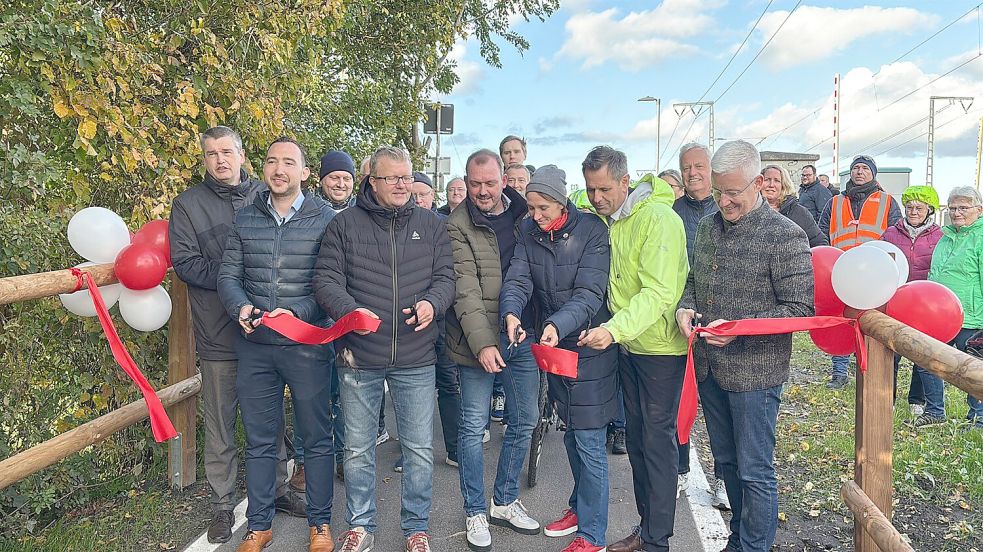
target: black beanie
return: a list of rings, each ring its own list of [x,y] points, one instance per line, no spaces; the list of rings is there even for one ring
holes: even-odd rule
[[[323,179],[328,174],[335,171],[345,171],[352,175],[353,180],[355,177],[355,170],[354,163],[350,155],[343,151],[337,150],[330,150],[321,157],[319,173],[319,181]]]

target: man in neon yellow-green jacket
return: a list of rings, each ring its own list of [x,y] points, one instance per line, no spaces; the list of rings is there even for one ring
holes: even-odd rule
[[[688,271],[685,230],[681,219],[672,209],[674,194],[666,181],[653,177],[641,180],[631,192],[625,154],[606,146],[598,146],[592,150],[582,164],[589,199],[598,214],[606,218],[610,226],[611,258],[608,304],[613,316],[609,321],[581,335],[581,344],[602,350],[614,342],[620,344],[619,373],[624,394],[627,428],[627,445],[640,524],[630,535],[608,547],[610,552],[629,552],[639,550],[668,551],[674,522],[678,457],[676,438],[676,423],[685,367],[687,343],[675,323],[675,312],[684,288]]]

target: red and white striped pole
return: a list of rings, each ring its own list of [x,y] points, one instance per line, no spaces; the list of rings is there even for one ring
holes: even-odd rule
[[[839,146],[840,134],[839,130],[840,114],[840,75],[835,73],[834,78],[833,113],[833,151],[834,177],[837,181],[837,187],[842,188],[839,171]]]

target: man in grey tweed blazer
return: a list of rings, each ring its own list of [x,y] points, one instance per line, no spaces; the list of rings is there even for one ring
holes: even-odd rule
[[[721,211],[700,221],[694,248],[694,261],[675,317],[682,332],[688,337],[694,322],[702,319],[710,327],[730,320],[813,316],[814,312],[812,264],[806,232],[774,210],[761,198],[760,153],[746,141],[731,141],[720,147],[711,160],[713,195]],[[782,387],[788,378],[792,343],[791,334],[748,337],[707,337],[694,343],[694,355],[700,395],[714,459],[724,480],[733,511],[730,537],[724,552],[767,552],[771,547],[777,531],[778,489],[774,465],[775,434]]]

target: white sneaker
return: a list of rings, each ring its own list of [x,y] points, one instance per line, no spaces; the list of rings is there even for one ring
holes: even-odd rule
[[[342,534],[339,540],[340,548],[340,552],[370,552],[374,545],[374,536],[366,531],[365,527],[356,527]]]
[[[460,467],[459,466],[459,462],[453,459],[449,456],[447,456],[445,460],[445,463],[449,466],[456,468]]]
[[[912,418],[916,418],[924,414],[925,408],[924,410],[924,405],[918,404],[910,404],[909,407],[909,411]]]
[[[689,473],[685,473],[683,474],[678,474],[677,481],[677,487],[676,498],[678,499],[681,493],[687,490],[689,485],[688,479]]]
[[[488,443],[490,440],[490,431],[486,429],[483,434],[482,443]]]
[[[384,430],[383,433],[377,436],[376,444],[378,446],[390,440],[390,435],[387,430]]]
[[[505,506],[500,506],[496,505],[492,502],[489,515],[490,523],[511,529],[521,534],[534,535],[539,534],[540,530],[540,523],[529,516],[526,509],[518,499],[510,504]]]
[[[717,478],[711,486],[712,499],[711,500],[713,507],[725,511],[729,511],[731,508],[724,481]]]
[[[466,518],[466,538],[469,549],[479,552],[487,552],[491,550],[491,539],[487,517],[483,512]]]

